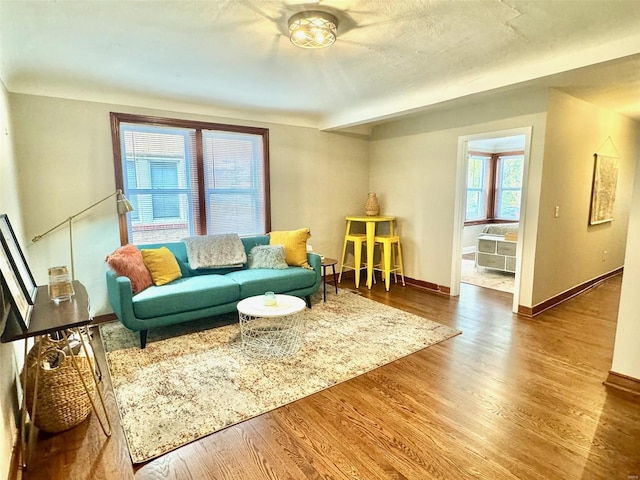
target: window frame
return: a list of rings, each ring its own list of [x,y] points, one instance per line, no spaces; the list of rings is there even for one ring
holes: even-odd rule
[[[469,157],[474,156],[480,156],[489,158],[489,173],[487,183],[485,218],[467,221],[465,216],[464,226],[468,226],[501,223],[510,223],[517,222],[520,220],[508,219],[503,219],[496,216],[497,203],[497,196],[500,190],[497,185],[498,177],[499,161],[500,157],[519,156],[523,156],[524,163],[524,151],[509,151],[492,153],[488,152],[474,151],[467,152],[467,170],[468,166]],[[466,200],[465,202],[465,213],[466,211]],[[469,190],[465,187],[465,192]],[[523,191],[521,186],[520,191]]]
[[[485,209],[483,218],[466,221],[466,209],[467,205],[465,205],[465,225],[483,224],[487,222],[488,212],[493,211],[493,197],[490,195],[491,191],[490,187],[487,189],[483,183],[483,189],[472,188],[471,191],[480,191],[484,198]],[[490,186],[494,183],[494,174],[495,170],[493,162],[492,154],[484,152],[477,152],[469,152],[467,156],[467,184],[468,186],[469,160],[473,157],[483,157],[488,159],[488,163],[486,179],[486,184]],[[466,192],[467,192],[466,201],[468,204],[469,198],[468,193],[470,189],[467,185]]]
[[[265,234],[271,230],[270,172],[269,153],[269,129],[265,128],[226,124],[134,114],[110,112],[111,131],[116,189],[124,190],[124,184],[120,129],[121,123],[130,123],[143,126],[191,129],[195,130],[196,148],[196,156],[197,188],[192,191],[197,198],[199,216],[192,219],[195,235],[204,235],[207,231],[207,217],[205,191],[203,137],[203,130],[211,130],[261,136],[262,138],[264,205]],[[126,245],[129,241],[126,215],[119,215],[119,221],[120,239],[121,245]]]

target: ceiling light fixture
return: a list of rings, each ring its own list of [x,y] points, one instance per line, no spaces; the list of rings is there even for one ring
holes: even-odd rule
[[[293,44],[302,48],[321,48],[331,46],[335,41],[338,22],[336,17],[328,13],[321,11],[305,11],[293,15],[289,20],[289,25],[290,39]]]

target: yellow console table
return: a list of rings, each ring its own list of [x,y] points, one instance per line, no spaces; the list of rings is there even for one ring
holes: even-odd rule
[[[397,217],[391,216],[363,216],[347,216],[346,219],[347,222],[345,235],[350,235],[351,227],[352,222],[361,223],[365,223],[367,258],[366,262],[367,272],[367,287],[371,289],[373,282],[374,260],[374,249],[377,224],[385,222],[389,224],[389,235],[394,235],[394,223]]]

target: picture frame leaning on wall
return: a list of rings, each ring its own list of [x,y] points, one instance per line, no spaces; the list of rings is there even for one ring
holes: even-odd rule
[[[8,297],[8,303],[2,298],[2,305],[8,304],[13,310],[22,329],[26,331],[29,326],[29,319],[35,300],[37,286],[6,214],[0,214],[0,276],[3,297]]]

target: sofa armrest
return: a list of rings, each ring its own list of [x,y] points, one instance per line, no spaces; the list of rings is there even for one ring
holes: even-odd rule
[[[129,278],[125,276],[118,276],[112,271],[107,271],[106,275],[108,299],[111,306],[119,320],[126,326],[130,328],[130,323],[135,317],[133,310],[133,298],[131,282]]]
[[[310,266],[312,267],[316,274],[316,282],[319,286],[321,282],[322,269],[321,266],[322,261],[321,260],[321,256],[317,254],[312,252],[307,252],[307,260]]]

